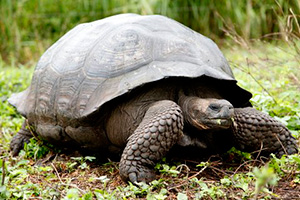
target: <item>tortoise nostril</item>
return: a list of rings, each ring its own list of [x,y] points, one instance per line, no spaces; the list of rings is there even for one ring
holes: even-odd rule
[[[222,118],[223,117],[225,118],[232,117],[233,113],[233,106],[227,106],[223,107],[223,108],[220,114]]]

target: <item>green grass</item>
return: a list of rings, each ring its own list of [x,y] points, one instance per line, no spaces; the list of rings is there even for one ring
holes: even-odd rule
[[[12,157],[9,153],[9,143],[13,135],[21,126],[23,119],[6,101],[12,93],[24,90],[30,83],[34,66],[44,50],[76,24],[98,19],[118,13],[131,12],[143,14],[161,14],[171,17],[216,40],[230,63],[240,86],[252,92],[253,96],[251,101],[255,108],[267,113],[284,123],[300,142],[300,59],[299,21],[300,5],[298,0],[236,1],[214,1],[145,0],[113,1],[100,0],[90,1],[78,0],[52,1],[22,0],[18,1],[2,0],[0,4],[0,132],[0,199],[134,199],[138,198],[147,199],[245,199],[296,198],[300,196],[300,154],[289,156],[280,159],[260,160],[253,158],[251,154],[232,149],[222,158],[216,158],[202,162],[164,160],[157,164],[158,179],[149,184],[141,184],[140,186],[128,185],[122,182],[118,174],[118,162],[99,163],[93,157],[76,155],[66,155],[48,148],[33,140],[25,148],[18,157]],[[252,39],[264,36],[269,39],[268,34],[274,40],[270,43]],[[232,40],[223,40],[224,36]]]
[[[138,198],[149,199],[175,199],[200,198],[211,199],[251,199],[260,198],[265,199],[291,197],[299,195],[300,183],[300,154],[278,159],[274,157],[268,161],[257,160],[248,153],[244,153],[233,149],[222,159],[217,158],[203,162],[178,161],[164,160],[156,165],[156,169],[159,175],[157,180],[149,184],[141,184],[140,186],[128,185],[122,182],[118,174],[118,163],[110,162],[103,164],[99,163],[92,157],[86,157],[71,155],[65,155],[48,149],[33,140],[18,157],[10,157],[9,152],[9,143],[13,134],[21,127],[22,119],[6,101],[12,92],[17,92],[26,88],[30,83],[30,78],[34,67],[21,66],[13,68],[7,66],[3,61],[0,65],[0,89],[1,99],[0,110],[1,114],[0,121],[0,177],[5,177],[0,179],[0,199],[49,199],[53,198],[64,199],[134,199]],[[297,48],[287,43],[280,42],[275,44],[257,42],[246,47],[242,47],[235,44],[225,42],[222,49],[229,61],[238,80],[240,85],[253,93],[252,103],[256,108],[268,113],[285,123],[296,138],[300,139],[300,119],[299,90],[300,84],[298,79],[300,71]]]
[[[21,0],[16,1],[8,0],[0,0],[0,58],[10,65],[27,64],[33,64],[32,61],[38,59],[45,50],[55,41],[74,26],[80,23],[92,21],[115,14],[131,12],[141,14],[161,14],[174,19],[211,38],[216,39],[223,38],[230,34],[236,37],[240,36],[247,40],[264,36],[270,34],[265,38],[274,37],[285,37],[286,33],[294,30],[294,34],[300,35],[299,20],[300,22],[300,4],[298,0],[264,0],[266,1],[252,0],[239,1],[233,0],[153,0],[93,0],[89,1],[83,0],[66,0],[62,1],[58,0],[29,0],[31,1]]]
[[[232,47],[224,50],[225,55],[229,58],[229,60],[240,86],[248,90],[253,94],[252,103],[258,109],[270,114],[281,121],[293,130],[300,130],[300,79],[300,70],[299,66],[300,62],[299,56],[300,52],[296,49],[300,47],[300,43],[298,39],[294,46],[288,43],[280,42],[272,44],[264,42],[253,43],[252,45],[242,49],[237,46]]]

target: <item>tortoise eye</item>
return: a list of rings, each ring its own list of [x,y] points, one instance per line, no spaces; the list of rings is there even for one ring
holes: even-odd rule
[[[219,111],[220,107],[218,105],[214,104],[210,104],[209,107],[211,110],[215,111]]]

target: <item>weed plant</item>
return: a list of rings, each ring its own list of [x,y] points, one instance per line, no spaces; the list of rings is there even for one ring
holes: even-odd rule
[[[155,167],[159,175],[156,180],[149,184],[127,185],[121,181],[118,172],[118,163],[110,162],[103,164],[98,164],[94,157],[86,156],[71,156],[60,153],[46,147],[33,140],[28,144],[18,157],[12,157],[9,153],[9,143],[14,133],[19,129],[22,123],[22,118],[6,101],[12,92],[20,92],[29,85],[33,67],[20,66],[16,68],[7,67],[3,62],[0,67],[1,105],[0,130],[0,175],[1,179],[0,192],[0,199],[139,199],[253,199],[262,199],[296,197],[300,197],[300,155],[285,156],[280,159],[274,157],[269,160],[261,160],[250,154],[233,149],[222,158],[204,161],[200,163],[182,160],[178,161],[164,160]],[[299,82],[297,78],[300,71],[299,64],[297,60],[297,51],[286,43],[270,44],[262,42],[257,42],[245,48],[230,42],[222,49],[229,61],[240,85],[253,93],[252,104],[258,109],[271,115],[286,124],[296,138],[300,139],[300,127]]]
[[[246,40],[268,36],[283,38],[280,33],[286,32],[299,27],[300,4],[299,0],[246,0],[242,1],[232,0],[139,0],[66,0],[62,1],[58,0],[32,0],[28,1],[24,0],[13,1],[9,0],[0,0],[0,58],[12,66],[22,63],[26,63],[33,64],[49,46],[69,30],[80,23],[92,21],[100,19],[109,16],[122,13],[153,14],[161,14],[170,17],[215,40],[223,38],[227,35],[240,36]],[[289,25],[288,29],[283,25],[288,19]],[[296,32],[299,37],[300,32]]]
[[[233,148],[220,158],[216,157],[200,162],[184,160],[163,160],[154,167],[159,174],[156,180],[148,184],[133,185],[123,183],[118,174],[118,162],[109,161],[105,164],[97,162],[93,156],[66,155],[32,140],[16,158],[9,155],[9,143],[13,134],[19,130],[23,119],[7,102],[7,98],[14,92],[20,92],[29,85],[34,66],[41,53],[64,33],[78,23],[89,21],[117,13],[130,12],[145,14],[160,13],[176,19],[203,33],[215,37],[228,37],[227,40],[219,40],[222,50],[232,67],[239,84],[253,94],[251,101],[254,107],[282,121],[299,141],[300,137],[300,45],[298,20],[299,16],[299,1],[224,1],[222,5],[217,1],[132,1],[108,1],[50,1],[0,1],[0,43],[1,55],[0,68],[0,199],[139,199],[259,199],[284,198],[300,199],[300,158],[299,154],[277,158],[273,156],[268,160],[256,158],[250,153],[241,152]],[[271,43],[252,39],[262,37],[274,37]],[[228,13],[234,6],[237,10],[232,13]]]

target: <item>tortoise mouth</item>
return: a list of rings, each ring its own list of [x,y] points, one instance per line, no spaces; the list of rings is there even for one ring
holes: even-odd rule
[[[216,127],[224,129],[229,128],[232,124],[233,123],[231,118],[214,118],[209,120],[211,124],[215,125]]]
[[[194,120],[194,124],[197,128],[201,130],[216,129],[226,129],[230,128],[233,122],[233,119],[231,118],[210,118],[204,121],[199,122],[199,121]]]

